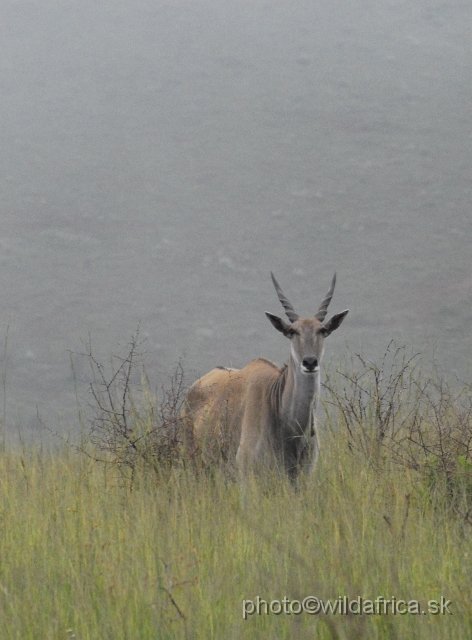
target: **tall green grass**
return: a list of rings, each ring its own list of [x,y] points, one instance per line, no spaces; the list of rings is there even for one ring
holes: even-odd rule
[[[343,432],[324,434],[320,463],[314,477],[304,480],[296,491],[280,477],[248,482],[243,505],[239,486],[217,470],[211,474],[176,468],[159,478],[142,467],[135,472],[133,484],[125,483],[116,466],[102,465],[69,448],[46,452],[32,449],[0,452],[0,637],[11,639],[78,638],[82,639],[199,638],[449,638],[472,638],[471,526],[463,519],[454,516],[439,498],[427,496],[416,472],[385,461],[381,468],[366,464],[365,457],[350,450]],[[385,597],[425,602],[442,597],[452,601],[452,615],[265,615],[242,616],[242,600],[302,599],[311,595],[324,599]]]

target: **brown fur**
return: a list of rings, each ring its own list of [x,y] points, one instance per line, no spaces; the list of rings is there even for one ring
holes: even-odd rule
[[[284,369],[263,357],[253,361],[241,370],[215,368],[195,382],[189,390],[186,401],[186,415],[189,420],[189,426],[197,440],[205,442],[205,446],[220,439],[224,439],[229,448],[229,454],[233,460],[240,445],[243,449],[255,447],[261,435],[262,421],[261,408],[269,403],[268,395],[269,390],[280,377]],[[242,430],[242,424],[249,419],[256,428]]]

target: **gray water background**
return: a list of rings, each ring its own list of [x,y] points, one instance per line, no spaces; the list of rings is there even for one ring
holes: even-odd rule
[[[76,406],[69,351],[82,351],[89,334],[97,357],[105,360],[127,343],[140,320],[150,383],[158,386],[184,352],[187,367],[201,374],[218,364],[240,367],[261,354],[282,364],[288,355],[288,342],[269,325],[264,310],[283,314],[268,274],[272,269],[300,316],[314,314],[336,269],[339,281],[330,311],[351,310],[343,326],[327,342],[327,357],[343,355],[346,346],[378,359],[391,338],[436,359],[446,371],[466,376],[472,354],[472,167],[472,2],[427,0],[191,0],[181,1],[5,0],[0,7],[0,301],[0,339],[8,335],[7,362],[2,354],[2,372],[6,372],[7,428],[38,431],[37,409],[47,423],[76,429]],[[88,377],[86,366],[76,361],[78,390],[86,389]]]

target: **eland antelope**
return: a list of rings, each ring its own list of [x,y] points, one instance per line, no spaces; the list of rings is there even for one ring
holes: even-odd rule
[[[229,446],[230,455],[235,456],[236,464],[243,476],[250,470],[256,470],[266,466],[284,471],[291,479],[295,479],[300,471],[313,471],[318,457],[318,444],[315,419],[320,391],[320,363],[323,355],[324,339],[340,326],[349,310],[335,315],[325,322],[328,306],[332,298],[336,281],[335,273],[331,286],[315,316],[308,319],[299,318],[271,272],[273,283],[290,323],[271,313],[265,312],[272,325],[291,342],[289,361],[281,368],[265,358],[257,358],[242,369],[217,367],[196,381],[189,389],[185,403],[185,414],[189,435],[201,443],[203,449],[217,445],[222,437]]]

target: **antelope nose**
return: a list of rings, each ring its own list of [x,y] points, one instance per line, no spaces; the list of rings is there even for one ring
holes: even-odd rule
[[[318,362],[316,357],[304,357],[302,361],[302,364],[307,370],[312,371],[318,366]]]

